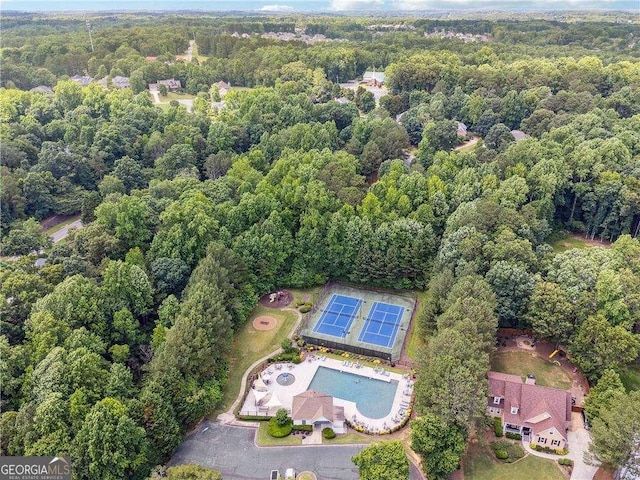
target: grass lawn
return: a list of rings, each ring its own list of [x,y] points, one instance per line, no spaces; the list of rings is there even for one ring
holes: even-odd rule
[[[192,100],[196,98],[196,96],[194,95],[184,93],[168,92],[169,93],[165,96],[159,95],[160,101],[163,102],[170,102],[173,100]]]
[[[620,372],[620,377],[627,391],[640,390],[640,366],[629,366]]]
[[[466,454],[462,461],[465,480],[528,480],[534,478],[537,480],[565,480],[564,476],[556,462],[531,455],[528,456],[512,464],[507,464],[499,463],[495,458],[489,447],[477,445],[470,445]]]
[[[406,353],[412,360],[417,361],[419,352],[425,344],[425,337],[420,332],[420,330],[416,324],[414,319],[413,325],[411,329],[409,341],[408,340]]]
[[[245,324],[235,336],[231,350],[232,354],[229,359],[229,377],[224,392],[222,404],[213,415],[227,410],[235,400],[239,392],[241,380],[244,373],[254,362],[277,349],[282,341],[289,333],[297,317],[295,313],[277,310],[257,305]],[[272,316],[279,321],[275,329],[267,331],[256,331],[252,325],[253,319],[262,315]]]
[[[558,388],[564,390],[570,389],[572,385],[572,380],[569,374],[560,367],[542,358],[527,352],[505,352],[496,354],[492,359],[491,364],[492,370],[509,374],[518,375],[524,377],[528,374],[532,374],[536,376],[536,383],[543,386]]]
[[[298,475],[297,480],[316,480],[317,477],[311,472],[303,472]]]
[[[552,248],[555,253],[560,253],[574,248],[581,249],[588,248],[586,242],[578,238],[571,236],[567,235],[551,243]]]
[[[420,316],[421,312],[428,300],[428,296],[426,292],[417,292],[417,305],[416,310],[413,316],[412,326],[409,335],[409,339],[406,345],[406,353],[412,360],[417,361],[419,352],[425,344],[426,335],[423,334],[420,330],[417,319]]]
[[[80,219],[81,215],[78,215],[71,217],[64,221],[52,227],[44,232],[47,236],[50,236],[64,227]]]
[[[338,444],[369,444],[374,441],[374,437],[373,437],[355,432],[351,432],[343,435],[338,435],[333,439],[328,440],[323,438],[322,442],[327,445]]]
[[[275,438],[268,434],[268,422],[259,422],[260,424],[257,434],[256,441],[259,446],[292,446],[301,445],[302,441],[301,436],[297,435],[296,436],[290,435],[286,437],[282,438]]]
[[[322,289],[321,285],[317,287],[312,287],[304,289],[300,289],[290,290],[294,298],[288,308],[295,308],[296,302],[308,302],[315,303]]]

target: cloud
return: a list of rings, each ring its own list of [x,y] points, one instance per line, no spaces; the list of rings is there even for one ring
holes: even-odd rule
[[[403,10],[451,9],[481,9],[485,8],[506,10],[525,9],[546,9],[551,8],[555,9],[578,8],[601,8],[605,9],[612,8],[612,3],[617,3],[619,8],[628,2],[624,1],[606,0],[524,0],[520,1],[508,0],[393,0],[393,7]]]
[[[346,11],[361,10],[382,8],[386,5],[384,0],[331,0],[330,7],[333,10],[342,11]]]
[[[286,12],[294,10],[294,7],[287,5],[266,5],[262,7],[261,6],[260,11],[281,12]]]

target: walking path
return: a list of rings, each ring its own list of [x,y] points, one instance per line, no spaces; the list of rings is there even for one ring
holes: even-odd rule
[[[219,421],[225,424],[246,425],[253,425],[254,423],[237,420],[234,414],[235,409],[239,405],[243,398],[245,393],[248,376],[257,366],[264,362],[269,358],[282,352],[282,348],[279,348],[257,360],[247,369],[243,375],[241,382],[239,393],[236,399],[228,410],[217,417]],[[296,314],[297,318],[288,336],[288,338],[292,339],[302,320],[302,314],[297,309],[291,308],[282,308],[281,311],[289,311]]]
[[[239,420],[235,417],[234,411],[243,399],[246,388],[248,376],[257,366],[264,362],[269,358],[282,352],[282,348],[278,348],[269,354],[257,360],[247,369],[243,375],[239,392],[236,399],[227,411],[222,413],[217,416],[217,420],[220,424],[239,427],[248,427],[255,430],[254,435],[257,435],[258,422],[251,422]],[[413,480],[425,480],[425,476],[420,466],[420,458],[410,449],[407,454],[410,461],[410,478]],[[282,311],[289,311],[295,313],[297,318],[288,336],[292,341],[294,335],[303,319],[303,315],[296,309],[288,307],[279,309]],[[322,444],[322,437],[321,430],[315,431],[307,438],[311,445],[317,445],[323,448],[332,448]],[[344,445],[343,448],[358,447],[355,445]],[[396,432],[388,437],[394,437],[403,432]],[[301,447],[293,446],[280,448],[287,448],[298,449]],[[303,444],[309,446],[309,444],[303,441]],[[263,447],[271,449],[275,447]],[[358,448],[362,448],[361,444]]]

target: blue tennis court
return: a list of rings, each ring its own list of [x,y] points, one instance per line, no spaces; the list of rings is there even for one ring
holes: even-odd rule
[[[319,333],[342,338],[346,337],[353,322],[363,302],[362,299],[346,296],[334,294],[324,310],[313,331]]]
[[[388,348],[392,347],[396,338],[405,309],[401,306],[379,302],[374,302],[364,325],[358,338],[358,341]]]

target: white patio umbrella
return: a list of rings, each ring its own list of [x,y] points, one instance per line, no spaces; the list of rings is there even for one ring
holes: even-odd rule
[[[264,406],[266,406],[270,408],[282,408],[283,406],[281,402],[275,393],[274,393],[269,400],[264,403]]]
[[[254,393],[255,400],[255,404],[258,405],[262,405],[262,404],[266,397],[270,395],[270,392],[264,391],[260,391],[254,390],[253,395]]]
[[[267,391],[268,389],[262,378],[258,377],[254,382],[254,389],[258,391]]]

